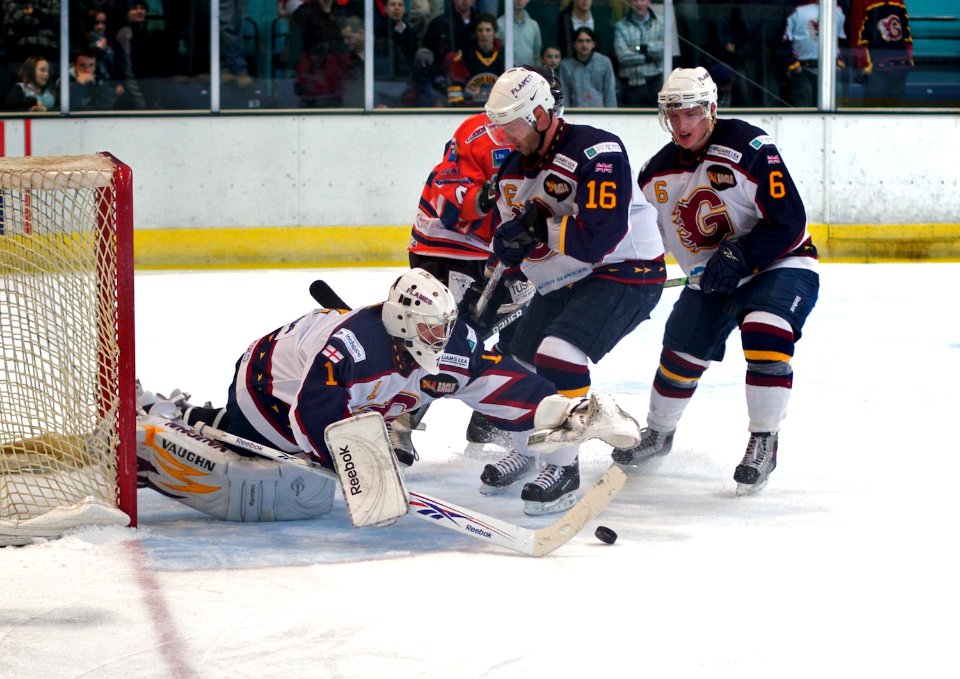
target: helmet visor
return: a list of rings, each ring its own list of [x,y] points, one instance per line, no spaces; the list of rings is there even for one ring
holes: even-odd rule
[[[678,127],[687,128],[695,125],[710,116],[708,106],[700,101],[688,105],[684,105],[672,103],[659,105],[659,115],[661,126],[672,135]]]
[[[516,149],[519,145],[518,142],[524,138],[533,127],[529,122],[522,118],[518,118],[502,125],[491,121],[486,126],[486,130],[489,137],[499,146],[503,146]]]

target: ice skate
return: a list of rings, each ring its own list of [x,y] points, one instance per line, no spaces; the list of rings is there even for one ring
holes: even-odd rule
[[[778,432],[773,432],[751,433],[744,457],[735,470],[734,479],[738,483],[736,492],[738,496],[753,494],[763,489],[767,483],[769,474],[776,468],[776,461],[778,446]]]
[[[491,423],[487,417],[478,411],[474,411],[468,424],[466,435],[467,444],[465,452],[468,456],[483,453],[488,446],[509,452],[513,445],[512,437],[509,433],[499,429]]]
[[[671,451],[673,442],[674,432],[663,433],[648,427],[642,430],[639,444],[629,448],[616,448],[612,453],[613,459],[619,466],[636,467],[652,460],[666,455]]]
[[[577,459],[569,465],[563,466],[547,464],[532,482],[525,484],[520,497],[524,502],[524,513],[530,515],[537,515],[564,511],[575,504],[577,499],[576,492],[580,485],[579,463]]]
[[[189,401],[191,395],[175,388],[169,397],[160,394],[145,390],[138,379],[136,383],[136,391],[137,407],[139,411],[167,419],[177,419],[181,418],[185,409],[192,407]]]
[[[420,459],[412,439],[412,431],[416,429],[424,429],[423,425],[419,425],[419,421],[415,422],[411,412],[406,412],[387,424],[390,442],[394,453],[399,463],[406,467],[410,467],[416,461]]]
[[[481,494],[490,495],[502,493],[517,482],[531,474],[536,468],[536,458],[528,456],[513,451],[495,463],[486,465],[481,475],[481,485],[480,490]]]

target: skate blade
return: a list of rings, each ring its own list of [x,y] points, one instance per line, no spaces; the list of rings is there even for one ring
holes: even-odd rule
[[[486,458],[493,457],[500,458],[505,454],[510,452],[511,449],[495,443],[486,443],[468,442],[464,449],[464,456],[470,458]]]
[[[561,512],[573,506],[577,501],[577,496],[576,492],[571,492],[551,502],[546,502],[524,501],[524,511],[526,515],[533,516]]]
[[[496,496],[505,494],[510,490],[516,487],[518,483],[514,483],[506,486],[492,486],[482,483],[479,489],[479,494],[487,496]]]
[[[630,463],[622,463],[612,459],[613,463],[623,471],[629,474],[631,473],[646,472],[658,469],[665,461],[666,455],[653,455]]]
[[[757,493],[767,486],[768,477],[752,484],[737,483],[736,494],[738,497],[752,495]]]

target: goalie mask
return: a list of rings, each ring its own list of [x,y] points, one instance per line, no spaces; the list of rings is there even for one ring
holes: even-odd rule
[[[382,320],[388,334],[402,340],[407,350],[417,363],[431,374],[439,374],[439,362],[452,333],[457,316],[457,304],[452,293],[438,280],[424,269],[416,268],[401,275],[392,286],[382,308]]]

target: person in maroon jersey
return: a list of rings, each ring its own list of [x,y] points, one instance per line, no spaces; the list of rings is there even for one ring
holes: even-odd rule
[[[779,428],[786,414],[793,376],[790,362],[806,318],[817,301],[819,286],[815,249],[807,229],[804,205],[773,139],[762,130],[741,120],[717,120],[717,87],[705,68],[675,69],[658,95],[660,123],[673,139],[645,164],[638,176],[638,187],[655,207],[666,250],[672,253],[687,276],[701,276],[699,284],[684,288],[667,321],[659,367],[655,373],[647,420],[639,445],[614,451],[613,458],[620,465],[635,466],[671,452],[676,425],[710,362],[723,360],[727,336],[739,326],[746,363],[746,394],[750,436],[745,455],[734,473],[739,495],[759,491],[776,466]]]
[[[860,77],[864,83],[864,106],[894,106],[903,105],[908,75],[914,64],[912,50],[912,39],[906,7],[902,0],[853,0],[851,4],[850,20],[851,30],[851,59],[854,66],[860,69]]]

